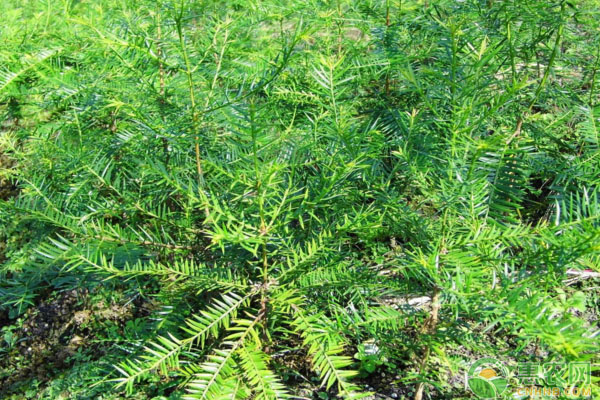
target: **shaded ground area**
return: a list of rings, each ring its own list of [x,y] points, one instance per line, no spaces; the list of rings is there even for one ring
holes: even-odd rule
[[[14,196],[17,192],[17,189],[13,182],[10,182],[8,179],[4,178],[0,174],[0,199],[4,200]],[[1,153],[0,154],[0,170],[8,169],[13,167],[14,163],[11,159]]]
[[[138,323],[151,313],[150,304],[137,299],[122,304],[97,301],[97,297],[86,289],[64,291],[59,293],[51,293],[35,307],[29,308],[27,312],[17,320],[10,321],[6,312],[0,315],[0,324],[3,328],[5,347],[0,349],[4,353],[0,360],[0,394],[6,395],[19,392],[33,381],[42,386],[64,370],[70,368],[79,363],[97,360],[114,349],[108,340],[111,335],[124,335],[126,329],[131,329],[132,321]]]

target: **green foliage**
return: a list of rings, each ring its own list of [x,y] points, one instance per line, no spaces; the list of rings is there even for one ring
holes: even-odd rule
[[[251,1],[105,1],[97,2],[2,2],[6,22],[0,33],[0,110],[6,122],[1,126],[0,156],[10,157],[15,166],[3,173],[19,191],[0,200],[0,221],[6,246],[0,272],[0,306],[14,321],[47,292],[94,286],[104,279],[124,285],[127,291],[169,307],[151,315],[158,320],[151,331],[127,342],[127,353],[101,381],[117,393],[144,396],[144,382],[162,382],[161,395],[198,399],[286,399],[299,395],[300,377],[309,372],[318,381],[311,390],[353,400],[370,395],[359,379],[384,370],[402,374],[398,380],[410,386],[429,381],[427,396],[459,396],[441,370],[457,371],[472,361],[464,354],[528,356],[528,347],[542,348],[551,360],[598,360],[597,330],[590,315],[599,310],[594,292],[583,279],[584,272],[600,272],[599,182],[598,35],[595,1],[385,1]],[[15,346],[14,329],[4,330],[7,347]],[[299,352],[305,360],[299,366],[288,355]],[[379,350],[366,355],[365,342]]]

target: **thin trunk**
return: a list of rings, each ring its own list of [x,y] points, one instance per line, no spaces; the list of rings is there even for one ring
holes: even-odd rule
[[[423,326],[421,332],[423,334],[431,335],[436,331],[439,318],[440,300],[440,289],[436,287],[434,290],[432,298],[432,308],[430,316],[428,317]],[[423,375],[425,371],[427,363],[431,350],[428,345],[424,350],[421,363],[419,369],[419,374]],[[414,400],[422,400],[425,384],[424,382],[420,382],[417,387],[417,388]]]

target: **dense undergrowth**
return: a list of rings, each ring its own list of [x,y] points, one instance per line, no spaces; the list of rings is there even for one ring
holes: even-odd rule
[[[6,398],[310,398],[382,396],[397,398],[453,399],[471,397],[462,378],[473,360],[492,356],[506,363],[592,361],[592,392],[597,397],[600,225],[600,112],[598,82],[600,30],[598,1],[478,0],[452,1],[362,0],[310,1],[25,1],[3,0],[0,33],[0,323],[0,394]]]

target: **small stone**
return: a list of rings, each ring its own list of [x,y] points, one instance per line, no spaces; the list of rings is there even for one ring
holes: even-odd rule
[[[391,393],[391,397],[395,399],[396,398],[398,398],[398,394],[396,393]]]

